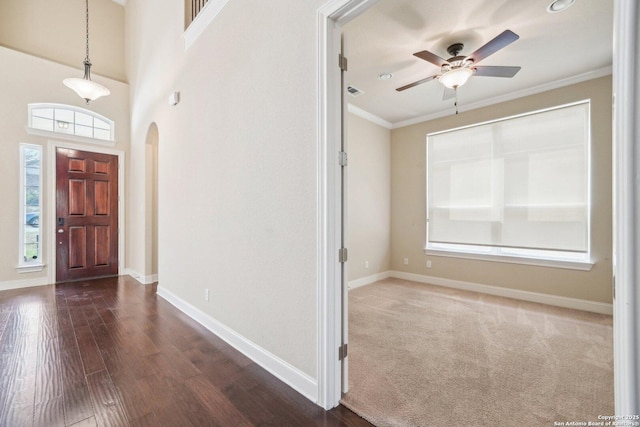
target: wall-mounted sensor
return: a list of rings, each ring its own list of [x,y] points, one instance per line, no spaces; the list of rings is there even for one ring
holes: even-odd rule
[[[169,97],[169,104],[170,106],[174,106],[178,104],[180,101],[180,92],[176,91],[177,92],[173,92]]]

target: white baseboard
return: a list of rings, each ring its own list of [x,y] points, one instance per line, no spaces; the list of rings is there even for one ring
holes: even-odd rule
[[[562,307],[604,314],[612,315],[614,307],[610,304],[585,300],[520,290],[449,279],[396,271],[390,271],[390,277],[396,278],[446,287],[477,292],[527,301]]]
[[[142,275],[134,270],[130,269],[125,269],[124,274],[128,275],[132,277],[142,284],[146,284],[145,285],[153,283],[158,281],[158,276],[157,274],[146,276]]]
[[[254,343],[246,338],[174,294],[165,288],[158,286],[157,294],[232,346],[276,377],[316,404],[318,397],[318,386],[317,381],[280,358]]]
[[[359,279],[353,280],[348,282],[348,286],[349,290],[374,283],[380,280],[382,280],[390,277],[390,271],[383,272],[368,276]]]
[[[0,291],[7,290],[23,288],[41,286],[48,285],[49,283],[47,276],[30,279],[25,279],[9,281],[4,281],[0,282]]]

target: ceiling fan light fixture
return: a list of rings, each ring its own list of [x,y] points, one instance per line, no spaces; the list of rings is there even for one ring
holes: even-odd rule
[[[575,0],[555,0],[547,6],[547,11],[550,13],[556,13],[561,12],[565,10],[575,3]]]
[[[473,75],[473,69],[469,68],[456,68],[448,71],[443,74],[439,77],[439,81],[447,88],[457,88],[465,84],[469,78]]]

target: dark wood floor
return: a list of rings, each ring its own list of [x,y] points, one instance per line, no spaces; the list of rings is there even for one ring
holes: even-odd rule
[[[243,426],[262,425],[285,426],[367,426],[371,425],[342,406],[329,411],[322,410],[162,299],[156,296],[156,287],[140,285],[128,276],[116,278],[0,292],[0,426],[210,426]]]

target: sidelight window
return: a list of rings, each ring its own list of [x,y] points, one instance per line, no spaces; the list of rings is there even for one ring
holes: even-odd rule
[[[19,267],[42,266],[42,203],[42,147],[38,145],[26,144],[20,144],[20,162],[21,166],[20,185],[20,216],[19,220],[20,240]]]

